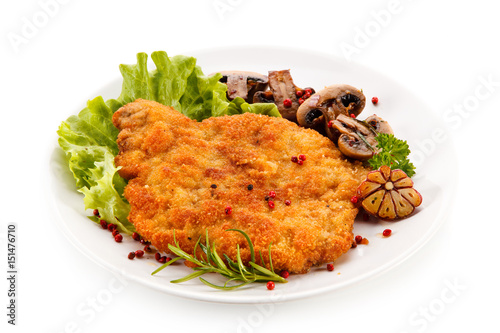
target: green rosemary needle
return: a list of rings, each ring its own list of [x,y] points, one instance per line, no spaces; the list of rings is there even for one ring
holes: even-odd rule
[[[241,233],[247,241],[251,256],[249,266],[244,265],[241,257],[239,245],[237,245],[237,255],[236,262],[232,260],[225,254],[222,254],[226,262],[222,259],[213,246],[211,246],[208,235],[208,230],[206,230],[205,244],[200,242],[201,236],[199,238],[194,247],[193,255],[191,255],[181,249],[175,237],[175,229],[173,234],[175,245],[169,244],[168,249],[178,256],[161,266],[152,273],[152,276],[178,260],[183,259],[193,263],[198,266],[193,268],[194,272],[187,275],[182,278],[170,281],[173,283],[181,283],[198,277],[201,282],[210,287],[223,290],[233,290],[254,282],[263,282],[274,281],[286,284],[287,280],[274,272],[271,254],[271,243],[268,252],[270,269],[257,264],[255,261],[255,251],[252,243],[248,235],[243,231],[239,229],[228,229],[225,231],[235,231]],[[216,273],[223,276],[228,280],[222,285],[216,285],[200,277],[207,273]],[[198,246],[205,255],[199,258],[196,254]],[[262,252],[259,251],[261,262],[264,262]]]

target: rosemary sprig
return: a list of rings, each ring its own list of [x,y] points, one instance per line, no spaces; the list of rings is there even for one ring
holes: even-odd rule
[[[193,256],[187,253],[181,249],[175,237],[175,229],[173,234],[175,246],[169,243],[168,248],[177,256],[161,266],[151,274],[154,275],[173,263],[181,259],[189,261],[197,265],[192,269],[196,270],[182,278],[170,281],[173,283],[181,283],[198,277],[201,282],[210,287],[223,290],[232,290],[254,282],[264,282],[273,281],[283,283],[288,281],[274,272],[271,255],[271,243],[269,246],[268,256],[269,256],[270,269],[257,264],[255,261],[255,253],[253,245],[249,237],[244,231],[237,229],[228,229],[225,231],[235,231],[241,233],[246,239],[250,250],[251,258],[248,266],[244,265],[241,257],[239,245],[237,245],[237,258],[236,262],[232,260],[224,253],[223,256],[228,264],[221,258],[214,247],[210,243],[208,235],[208,230],[206,230],[205,244],[200,242],[201,236],[199,238],[194,247]],[[216,273],[222,275],[227,279],[224,285],[216,285],[200,277],[207,273]],[[196,254],[198,246],[206,256],[198,258]],[[263,252],[259,251],[261,261],[264,263],[262,253]],[[232,282],[240,282],[235,284]]]

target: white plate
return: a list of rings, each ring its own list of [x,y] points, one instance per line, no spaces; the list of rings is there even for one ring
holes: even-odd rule
[[[415,186],[423,195],[423,204],[414,215],[407,219],[396,222],[368,221],[358,218],[355,223],[354,233],[365,237],[371,242],[351,250],[335,262],[335,271],[329,272],[325,267],[315,268],[308,274],[290,276],[288,284],[277,284],[273,291],[266,290],[265,284],[253,284],[246,288],[228,292],[211,289],[196,279],[182,284],[173,284],[168,281],[190,274],[190,269],[181,264],[169,267],[153,277],[149,274],[159,266],[152,256],[134,260],[127,259],[127,253],[141,248],[140,244],[127,237],[120,244],[113,241],[109,233],[87,219],[81,195],[75,191],[74,181],[66,166],[62,150],[55,144],[50,157],[49,174],[54,209],[59,217],[58,222],[71,242],[85,254],[103,266],[130,279],[170,294],[199,300],[230,303],[259,303],[287,301],[329,292],[367,279],[390,269],[401,263],[425,244],[444,221],[453,197],[456,176],[455,157],[449,136],[443,139],[447,135],[444,124],[417,98],[399,84],[370,69],[326,55],[299,50],[264,47],[242,47],[227,49],[219,49],[189,54],[198,58],[198,63],[206,74],[222,70],[238,69],[265,73],[269,70],[290,69],[296,84],[303,87],[310,86],[320,89],[325,86],[336,83],[346,83],[363,89],[368,101],[362,117],[375,113],[390,121],[397,136],[407,140],[413,150],[413,157],[418,165],[417,174],[414,178]],[[97,91],[106,99],[118,96],[121,88],[121,78]],[[383,238],[379,235],[386,227],[394,231],[391,237]],[[372,96],[378,96],[380,101],[376,107],[369,102]],[[77,105],[74,110],[75,115],[84,105]],[[217,283],[218,276],[208,276]]]

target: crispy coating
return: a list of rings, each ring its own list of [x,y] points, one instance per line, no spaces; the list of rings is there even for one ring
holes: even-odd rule
[[[199,237],[204,241],[206,230],[219,255],[226,254],[235,261],[238,243],[244,263],[250,261],[250,251],[242,234],[225,229],[236,228],[245,231],[254,243],[258,263],[262,264],[258,252],[262,251],[265,266],[269,267],[268,252],[270,244],[274,269],[304,274],[313,266],[333,261],[350,249],[353,240],[352,227],[358,211],[350,201],[359,183],[366,178],[367,171],[360,163],[347,161],[331,141],[313,130],[302,128],[285,119],[247,113],[240,115],[213,117],[200,122],[191,120],[173,109],[154,102],[139,99],[120,108],[113,116],[113,123],[120,131],[117,142],[121,151],[115,160],[120,175],[129,180],[124,194],[131,206],[129,219],[136,227],[139,233],[161,251],[168,252],[168,244],[173,242],[173,230],[182,249],[191,254]],[[305,155],[306,159],[302,166],[291,161],[291,156]],[[276,192],[275,198],[267,198],[270,191]],[[226,207],[231,207],[232,213],[226,214]],[[275,204],[271,209],[268,200]]]

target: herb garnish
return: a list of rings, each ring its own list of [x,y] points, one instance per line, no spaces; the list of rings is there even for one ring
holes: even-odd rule
[[[237,244],[237,258],[236,262],[232,261],[226,254],[222,254],[228,263],[226,264],[219,255],[214,247],[210,245],[207,229],[205,244],[200,243],[201,235],[199,238],[191,255],[182,250],[175,238],[175,229],[174,232],[174,240],[175,246],[169,243],[168,248],[179,257],[174,258],[161,266],[152,273],[152,276],[176,261],[182,259],[189,261],[197,265],[194,272],[182,278],[176,280],[172,280],[171,283],[180,283],[199,277],[200,281],[209,286],[216,289],[231,290],[241,287],[253,282],[263,282],[274,281],[286,284],[287,280],[274,272],[271,255],[271,243],[269,246],[269,260],[270,270],[260,265],[256,264],[254,247],[249,237],[244,231],[237,229],[228,229],[225,231],[235,231],[240,233],[246,238],[251,254],[251,259],[248,266],[244,265],[241,258],[239,244]],[[217,273],[227,278],[227,281],[222,286],[213,284],[200,276],[207,273]],[[199,246],[205,256],[198,257],[196,253]],[[233,286],[227,284],[234,281],[242,282]],[[261,251],[259,251],[261,262],[264,262]]]
[[[376,137],[377,143],[378,141],[377,148],[381,150],[367,161],[373,169],[378,169],[383,165],[389,166],[392,170],[399,169],[405,172],[411,178],[415,173],[415,167],[408,158],[410,151],[408,144],[405,140],[398,139],[392,134],[379,133]]]

